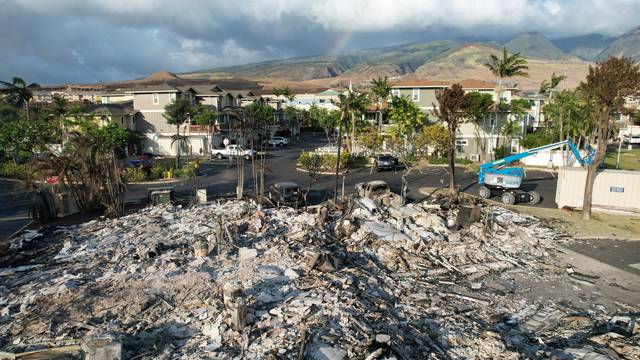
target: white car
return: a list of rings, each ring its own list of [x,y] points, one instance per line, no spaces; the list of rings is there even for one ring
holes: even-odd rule
[[[637,135],[624,135],[623,138],[624,143],[629,144],[640,144],[640,134],[635,134]]]
[[[248,160],[254,157],[256,153],[256,151],[252,149],[245,149],[239,145],[231,144],[233,145],[229,145],[224,149],[212,149],[212,153],[216,158],[221,159],[224,157],[236,157],[241,156]]]
[[[275,147],[279,146],[282,147],[288,145],[289,141],[287,138],[283,137],[273,137],[267,140],[267,145]]]

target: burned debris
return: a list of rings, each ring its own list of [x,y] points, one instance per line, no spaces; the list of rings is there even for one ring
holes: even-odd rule
[[[390,207],[364,200],[342,209],[323,206],[303,212],[289,208],[267,209],[246,201],[219,202],[186,208],[170,206],[151,207],[117,219],[96,220],[77,226],[28,232],[12,240],[0,270],[0,356],[9,358],[32,352],[46,355],[103,359],[247,358],[256,359],[492,359],[546,358],[563,359],[638,359],[639,353],[638,305],[615,300],[605,304],[593,301],[601,295],[594,287],[605,280],[571,268],[559,260],[557,243],[571,240],[534,218],[497,207],[443,207],[436,202]],[[575,301],[554,299],[551,288],[569,289]]]

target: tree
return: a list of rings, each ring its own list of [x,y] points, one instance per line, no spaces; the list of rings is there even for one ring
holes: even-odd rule
[[[339,94],[337,100],[332,100],[332,103],[340,110],[340,116],[337,123],[338,127],[338,144],[335,177],[334,198],[334,202],[337,202],[338,184],[339,173],[341,156],[340,156],[342,144],[342,127],[345,120],[351,117],[355,133],[355,114],[363,109],[365,103],[364,98],[366,94],[357,93],[350,88],[348,88],[346,94]]]
[[[53,103],[52,112],[54,116],[58,119],[59,122],[60,140],[63,147],[65,142],[65,137],[67,122],[67,115],[69,111],[68,108],[68,102],[66,98],[56,94],[53,98]]]
[[[324,130],[326,136],[328,141],[331,142],[330,133],[334,132],[338,124],[340,117],[340,110],[335,110],[329,111],[328,109],[319,107],[314,104],[310,107],[309,111],[309,115],[314,123],[315,123]]]
[[[623,106],[625,97],[637,93],[640,88],[640,66],[636,64],[632,58],[626,57],[611,57],[606,60],[598,63],[594,66],[589,66],[589,71],[585,81],[581,82],[579,87],[588,97],[592,98],[596,107],[597,120],[596,125],[597,147],[594,159],[587,167],[587,173],[583,201],[583,219],[587,220],[591,219],[592,196],[595,173],[598,167],[604,160],[606,153],[609,134],[609,123],[612,117],[612,113]]]
[[[179,167],[180,159],[180,149],[187,141],[186,137],[180,135],[180,126],[186,122],[189,117],[191,110],[191,104],[185,97],[178,97],[175,101],[170,103],[165,106],[165,111],[163,115],[169,125],[176,125],[176,132],[171,143],[171,147],[177,142],[176,153],[176,167]]]
[[[446,151],[449,139],[449,134],[447,128],[438,124],[435,124],[423,127],[416,137],[415,141],[416,147],[424,152],[423,155],[431,155],[437,158],[441,156]]]
[[[493,54],[490,55],[490,62],[484,64],[492,73],[495,76],[499,79],[497,91],[497,103],[502,102],[502,90],[503,92],[502,83],[503,79],[517,76],[528,77],[527,71],[528,69],[527,61],[521,57],[520,53],[509,54],[504,46],[501,58]],[[498,107],[494,106],[494,117],[497,124],[498,118]],[[492,126],[490,137],[493,142],[493,128]]]
[[[471,115],[471,108],[472,102],[470,97],[466,94],[458,82],[450,88],[445,89],[437,93],[436,96],[439,106],[433,105],[432,113],[442,121],[447,127],[449,137],[447,147],[449,178],[449,195],[452,202],[456,196],[455,183],[455,143],[456,133],[461,123]]]
[[[366,149],[369,154],[375,154],[378,150],[382,144],[382,137],[377,127],[369,124],[360,132],[359,140],[358,141],[361,146]]]
[[[41,87],[36,83],[32,83],[26,86],[26,82],[23,79],[18,77],[14,77],[11,82],[0,81],[0,85],[1,84],[7,87],[6,93],[8,102],[19,108],[24,108],[27,119],[30,119],[29,108],[29,103],[33,98],[33,94],[32,90],[38,89]]]
[[[309,178],[309,182],[306,190],[304,194],[304,198],[305,206],[307,203],[307,197],[309,193],[311,188],[314,184],[318,182],[318,178],[321,170],[323,166],[323,159],[321,155],[312,151],[301,154],[300,159],[300,166],[306,171]]]
[[[425,120],[425,114],[419,109],[415,103],[405,96],[395,96],[392,98],[391,109],[389,114],[389,118],[399,133],[406,137],[414,133],[417,127],[423,125]]]
[[[552,94],[555,89],[560,83],[562,81],[566,79],[566,75],[557,75],[556,77],[555,72],[553,72],[550,81],[547,81],[546,79],[542,81],[540,86],[539,93],[547,95],[551,98]]]
[[[476,92],[475,91],[467,94],[470,99],[470,110],[472,123],[477,137],[481,139],[479,143],[481,154],[481,162],[485,160],[487,156],[487,144],[486,133],[487,121],[491,114],[494,103],[491,94]]]
[[[219,115],[214,107],[198,104],[191,109],[193,115],[192,119],[195,124],[207,127],[207,134],[208,138],[209,154],[213,153],[212,152],[213,146],[213,139],[214,125],[217,123]]]
[[[640,125],[640,111],[637,111],[634,115],[633,119],[635,125]]]
[[[379,77],[372,80],[373,86],[371,90],[374,99],[376,103],[376,111],[378,127],[378,130],[381,130],[382,120],[382,114],[381,109],[382,103],[388,99],[391,94],[391,86],[388,81],[388,77],[385,76],[384,78]]]

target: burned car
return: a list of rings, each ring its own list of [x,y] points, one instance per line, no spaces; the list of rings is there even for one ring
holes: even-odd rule
[[[355,184],[356,196],[363,198],[368,198],[374,200],[378,205],[393,206],[401,206],[404,202],[401,196],[392,192],[391,191],[389,185],[383,181],[379,180]]]
[[[296,208],[302,205],[304,201],[303,195],[298,184],[294,182],[280,182],[275,184],[270,187],[268,195],[270,200],[277,206],[283,206],[281,205],[296,207]]]

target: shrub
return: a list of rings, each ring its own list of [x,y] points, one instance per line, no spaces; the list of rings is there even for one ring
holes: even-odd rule
[[[16,164],[12,162],[5,162],[0,164],[0,177],[11,178],[25,178],[27,172],[26,165],[22,164]]]
[[[494,149],[494,158],[497,159],[501,159],[509,155],[510,155],[509,150],[507,147],[499,147]]]
[[[181,177],[190,177],[195,175],[195,169],[192,164],[187,164],[180,168],[175,171],[176,176]]]
[[[530,149],[553,143],[553,138],[544,132],[542,131],[537,131],[537,132],[526,134],[523,139],[521,143],[522,146],[527,149]]]
[[[304,167],[304,164],[308,164],[312,162],[312,158],[315,156],[320,156],[322,160],[321,163],[321,171],[326,171],[331,170],[336,168],[337,154],[317,154],[313,152],[302,152],[299,157],[298,162],[298,166]],[[341,162],[340,160],[341,167],[345,167],[348,165],[350,157],[349,153],[345,151],[346,152],[341,152],[340,156]]]
[[[150,173],[150,177],[153,179],[161,179],[163,178],[166,171],[167,170],[165,166],[164,166],[160,163],[154,163],[151,169]]]
[[[431,157],[433,158],[429,158],[429,164],[436,165],[444,165],[448,164],[448,158],[446,157]],[[457,164],[461,164],[463,165],[472,164],[472,161],[468,159],[464,158],[457,158],[454,160],[456,165]]]
[[[132,182],[140,182],[144,181],[146,177],[142,167],[130,167],[125,169],[124,180],[129,183]]]

